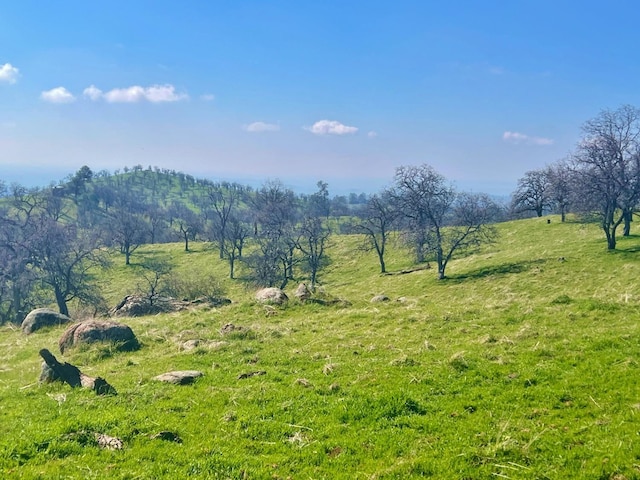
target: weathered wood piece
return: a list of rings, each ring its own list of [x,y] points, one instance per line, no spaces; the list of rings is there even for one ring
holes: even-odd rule
[[[109,394],[113,395],[117,394],[116,390],[101,377],[91,377],[83,373],[75,366],[68,363],[60,363],[50,351],[46,349],[41,349],[39,353],[48,368],[51,372],[45,376],[43,367],[43,375],[41,375],[41,381],[47,381],[60,380],[68,384],[73,387],[81,387],[90,389],[94,391],[99,395]]]

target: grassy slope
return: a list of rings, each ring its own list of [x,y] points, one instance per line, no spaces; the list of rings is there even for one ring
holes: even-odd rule
[[[119,396],[103,398],[62,385],[37,385],[40,347],[55,350],[60,328],[27,336],[8,328],[0,329],[0,474],[17,478],[390,478],[432,477],[439,478],[640,478],[640,446],[637,441],[640,412],[639,360],[639,237],[621,239],[618,252],[606,252],[604,240],[596,227],[560,223],[554,216],[551,224],[535,219],[502,224],[500,242],[450,264],[447,281],[437,282],[434,270],[380,277],[374,254],[353,253],[358,240],[347,237],[335,238],[331,253],[334,263],[321,279],[327,293],[351,301],[348,307],[291,304],[270,317],[239,282],[226,281],[233,306],[128,320],[145,347],[134,353],[116,353],[104,347],[72,352],[63,358],[90,374],[103,376],[118,389]],[[201,245],[188,255],[177,244],[140,250],[136,255],[169,255],[182,275],[212,271],[224,278],[227,266]],[[200,369],[206,375],[193,385],[178,387],[152,382],[152,376],[174,369]],[[112,304],[134,286],[129,270],[117,264],[106,277]],[[93,444],[90,434],[97,431],[124,439],[124,451],[102,451]],[[194,338],[228,342],[221,347],[181,351],[180,342]],[[390,271],[411,266],[407,255],[394,247],[387,258]],[[180,444],[149,438],[162,430],[176,431],[184,441]],[[219,328],[229,321],[245,329],[222,338]],[[374,305],[368,299],[381,292],[393,301]],[[263,370],[267,375],[238,380],[238,374]]]

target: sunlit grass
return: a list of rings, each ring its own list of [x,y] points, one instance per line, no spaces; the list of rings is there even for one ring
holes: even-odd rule
[[[143,345],[138,352],[115,352],[104,346],[73,350],[62,358],[92,375],[105,377],[118,391],[118,397],[102,397],[61,384],[37,385],[40,347],[55,350],[61,329],[51,329],[28,336],[5,326],[0,332],[0,472],[7,478],[413,478],[640,478],[640,448],[637,438],[640,409],[640,363],[638,237],[622,238],[617,252],[608,252],[599,229],[550,217],[500,224],[501,240],[451,262],[447,280],[438,282],[434,269],[380,276],[374,253],[357,252],[357,237],[333,237],[332,264],[320,277],[325,294],[348,301],[330,306],[292,302],[286,307],[268,310],[253,301],[253,290],[240,280],[227,280],[227,266],[208,245],[196,243],[188,254],[181,244],[147,246],[136,251],[128,268],[117,256],[111,271],[104,273],[111,305],[136,288],[135,266],[147,256],[160,255],[172,260],[175,275],[216,275],[234,304],[219,308],[205,308],[127,320]],[[177,369],[201,370],[205,376],[188,386],[165,385],[152,380],[159,373]],[[387,264],[393,274],[411,266],[409,253],[398,245],[390,249]],[[92,439],[95,432],[118,437],[126,444],[122,451],[101,450]],[[151,438],[163,430],[177,433],[182,443]],[[230,334],[220,331],[227,322],[243,328]],[[199,347],[186,351],[184,341],[201,339]],[[370,303],[376,294],[388,295],[389,303]],[[257,370],[267,374],[239,378]]]

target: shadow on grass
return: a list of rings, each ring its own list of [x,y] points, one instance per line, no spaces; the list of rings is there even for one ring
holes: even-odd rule
[[[634,234],[629,235],[618,238],[617,247],[615,251],[621,254],[634,254],[640,252],[640,243],[637,242],[640,240],[640,235]],[[629,243],[633,243],[632,245],[624,246]]]
[[[512,274],[521,273],[531,269],[532,267],[543,264],[548,260],[542,259],[528,261],[513,263],[505,263],[498,265],[489,266],[454,275],[448,276],[445,279],[450,282],[459,282],[470,279],[481,279],[485,277]]]

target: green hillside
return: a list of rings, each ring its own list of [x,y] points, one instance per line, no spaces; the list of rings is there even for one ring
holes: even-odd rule
[[[358,252],[359,236],[331,236],[330,265],[320,273],[320,286],[326,298],[342,300],[333,304],[302,304],[293,299],[294,283],[287,288],[292,299],[286,307],[266,308],[254,301],[254,291],[241,280],[228,280],[228,266],[207,243],[195,243],[187,253],[181,243],[139,247],[129,267],[119,260],[100,276],[110,306],[137,289],[142,261],[161,257],[172,264],[174,278],[212,280],[234,303],[220,308],[197,307],[184,312],[126,319],[143,345],[137,352],[118,352],[107,346],[76,349],[60,356],[56,344],[64,328],[49,329],[27,336],[14,326],[0,327],[0,477],[5,478],[233,479],[548,478],[640,479],[640,330],[640,261],[640,236],[620,238],[617,250],[609,251],[598,226],[561,221],[556,216],[499,223],[499,241],[449,263],[447,280],[438,281],[434,268],[402,273],[412,267],[411,255],[398,245],[391,245],[387,258],[388,275],[381,275],[375,254]],[[38,385],[42,347],[90,375],[105,377],[118,391],[118,396],[104,396],[58,383]],[[154,376],[172,370],[200,370],[205,374],[192,385],[176,386],[153,381]],[[125,448],[115,451],[100,449],[94,440],[96,432],[120,438]],[[152,438],[165,430],[179,435],[181,442]],[[184,341],[202,340],[197,349],[184,349]],[[220,329],[229,322],[240,328],[224,335]],[[370,303],[378,293],[390,297],[387,303]]]

